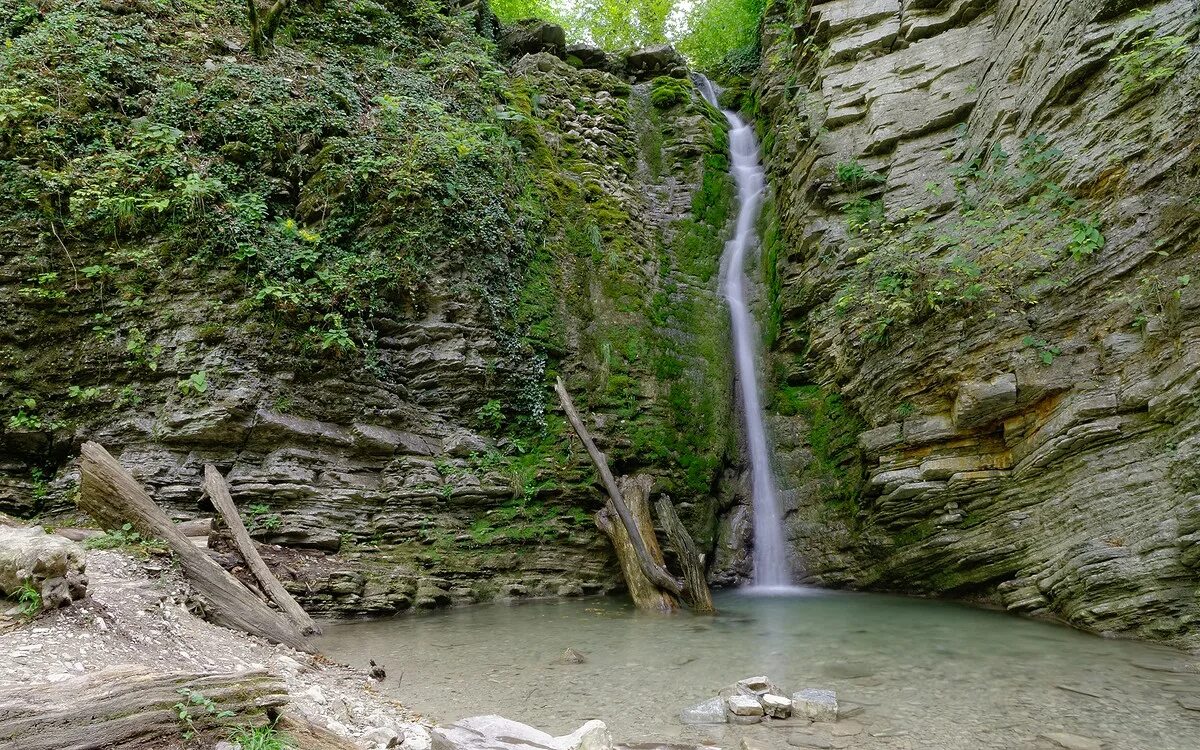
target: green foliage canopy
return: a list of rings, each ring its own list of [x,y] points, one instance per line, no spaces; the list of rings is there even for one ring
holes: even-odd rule
[[[531,17],[539,17],[563,25],[572,37],[592,42],[612,50],[672,42],[700,69],[713,71],[739,73],[757,64],[757,40],[759,24],[765,8],[765,0],[633,0],[629,3],[618,0],[495,0],[491,6],[501,20],[508,22]]]

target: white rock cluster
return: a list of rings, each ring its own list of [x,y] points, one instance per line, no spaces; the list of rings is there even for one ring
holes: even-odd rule
[[[720,695],[684,709],[679,716],[683,724],[715,724],[726,723],[747,724],[758,723],[765,719],[780,720],[794,718],[802,721],[833,722],[838,719],[838,705],[835,691],[809,688],[793,693],[790,698],[766,676],[758,676],[743,679],[721,691]]]

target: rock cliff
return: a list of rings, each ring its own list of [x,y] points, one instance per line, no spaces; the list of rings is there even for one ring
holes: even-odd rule
[[[0,400],[0,509],[28,517],[69,509],[77,478],[72,459],[85,438],[102,442],[180,518],[200,511],[200,472],[205,461],[220,466],[258,539],[282,545],[283,574],[307,607],[334,613],[384,612],[505,596],[595,593],[619,585],[615,562],[589,517],[601,501],[586,458],[550,405],[549,378],[564,374],[618,469],[651,471],[703,543],[715,532],[714,492],[728,462],[727,376],[714,274],[728,202],[722,119],[701,100],[671,52],[647,50],[633,61],[580,48],[567,55],[558,32],[534,24],[498,32],[485,4],[407,0],[291,8],[282,35],[261,58],[248,53],[242,8],[205,9],[192,3],[79,0],[33,4],[4,0],[4,82],[0,87],[3,236],[0,258]]]
[[[834,0],[771,3],[763,29],[763,63],[743,104],[760,118],[775,198],[763,247],[769,287],[763,305],[777,375],[775,424],[791,489],[790,531],[800,563],[812,578],[829,584],[984,597],[1013,611],[1055,616],[1084,628],[1200,646],[1200,536],[1200,293],[1194,283],[1200,231],[1200,45],[1195,2]]]

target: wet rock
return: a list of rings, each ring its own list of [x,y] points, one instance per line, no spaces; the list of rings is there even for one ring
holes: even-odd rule
[[[735,716],[741,716],[760,717],[764,715],[764,710],[763,706],[758,699],[748,695],[733,695],[726,699],[730,713]]]
[[[583,654],[572,648],[568,647],[562,654],[560,659],[563,663],[570,664],[581,664],[586,662],[587,660]]]
[[[816,689],[805,689],[792,694],[793,710],[798,715],[808,717],[814,721],[825,722],[832,722],[838,719],[838,704],[835,691]]]
[[[766,676],[756,676],[742,679],[735,683],[735,687],[741,692],[759,697],[769,693],[779,694],[783,692]]]
[[[772,718],[782,719],[787,718],[792,715],[792,701],[784,696],[771,693],[766,693],[761,698],[761,702],[766,715]]]
[[[86,596],[88,582],[85,573],[85,552],[79,544],[58,536],[49,535],[39,526],[25,528],[0,526],[0,595],[15,597],[26,584],[33,586],[40,596],[42,609],[52,609],[65,606]]]
[[[835,737],[843,737],[856,736],[860,734],[864,731],[863,725],[854,721],[840,721],[831,728],[831,734]]]
[[[1102,750],[1102,743],[1096,739],[1064,732],[1041,733],[1040,737],[1048,741],[1058,747],[1068,750]]]
[[[787,742],[790,746],[805,748],[814,748],[818,750],[827,750],[835,747],[834,741],[830,738],[814,734],[794,733],[788,737]]]
[[[715,697],[684,709],[680,713],[680,721],[686,725],[723,724],[728,722],[725,699],[719,697]]]
[[[432,733],[432,750],[547,750],[613,750],[613,743],[605,724],[600,721],[590,721],[571,734],[555,737],[529,726],[495,715],[487,715],[463,719],[448,726],[433,728]]]
[[[546,52],[558,57],[564,56],[566,44],[565,30],[561,26],[536,19],[525,19],[504,27],[498,40],[500,48],[510,57]]]

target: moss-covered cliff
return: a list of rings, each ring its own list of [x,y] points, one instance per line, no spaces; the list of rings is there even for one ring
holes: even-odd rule
[[[200,468],[213,461],[226,472],[259,537],[301,549],[289,562],[310,605],[341,611],[380,611],[507,595],[600,591],[617,585],[615,568],[589,517],[600,501],[589,467],[549,404],[548,379],[566,375],[620,470],[652,471],[703,540],[711,540],[717,513],[711,500],[729,455],[728,384],[714,274],[728,201],[722,119],[699,99],[674,58],[640,60],[631,78],[622,58],[567,58],[553,36],[521,28],[502,34],[485,5],[427,0],[300,4],[290,8],[264,56],[249,53],[243,6],[164,0],[3,0],[0,63],[0,216],[0,316],[0,510],[30,515],[68,508],[76,479],[71,459],[84,438],[103,442],[179,515],[198,512]]]
[[[1055,615],[1085,628],[1200,644],[1200,485],[1195,467],[1200,456],[1200,297],[1194,284],[1200,232],[1200,155],[1195,124],[1200,113],[1200,23],[1193,3],[840,0],[812,3],[772,2],[763,26],[763,61],[746,104],[761,120],[776,200],[764,249],[774,282],[768,312],[778,374],[777,426],[793,491],[792,538],[809,575],[827,583],[985,597],[1016,611]]]

